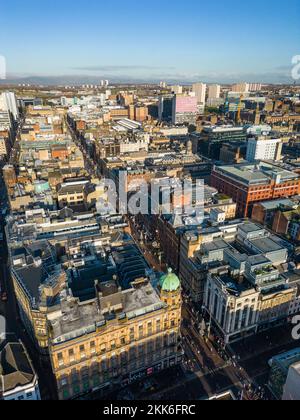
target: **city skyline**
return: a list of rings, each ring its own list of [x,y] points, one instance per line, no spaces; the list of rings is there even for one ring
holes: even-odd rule
[[[166,3],[160,4],[155,0],[148,6],[137,7],[134,2],[124,5],[118,1],[111,6],[91,1],[88,9],[83,9],[79,3],[71,7],[69,0],[61,4],[45,1],[42,9],[38,9],[32,0],[24,4],[16,0],[3,6],[3,12],[0,18],[0,38],[5,38],[0,53],[6,60],[8,81],[32,81],[55,84],[70,79],[70,82],[92,82],[102,78],[107,78],[115,82],[136,82],[165,80],[172,82],[192,83],[199,80],[210,83],[230,83],[246,80],[252,82],[275,83],[291,83],[292,56],[299,54],[298,48],[300,31],[297,19],[298,2],[290,0],[290,7],[283,10],[278,0],[272,3],[271,9],[268,2],[261,3],[254,0],[251,11],[235,0],[231,0],[225,5],[202,5],[190,0],[185,10],[179,1],[173,2],[171,10]],[[9,24],[14,19],[14,32],[9,32]],[[21,25],[26,13],[26,29]],[[20,40],[25,47],[20,50]]]

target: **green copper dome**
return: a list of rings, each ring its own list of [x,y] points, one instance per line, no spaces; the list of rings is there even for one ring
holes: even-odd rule
[[[172,269],[169,269],[167,274],[161,277],[160,284],[162,291],[169,292],[173,292],[178,290],[181,286],[181,284],[179,278],[175,275],[177,274],[173,273]]]

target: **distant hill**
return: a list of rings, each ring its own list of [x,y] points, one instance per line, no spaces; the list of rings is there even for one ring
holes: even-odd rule
[[[4,80],[0,80],[0,85],[7,85],[26,84],[33,85],[56,86],[91,84],[98,85],[102,79],[108,79],[112,83],[118,83],[122,84],[129,83],[135,84],[159,83],[162,79],[170,84],[182,83],[187,85],[200,80],[207,83],[212,83],[231,84],[246,80],[250,82],[259,82],[265,84],[275,84],[290,85],[295,83],[293,79],[287,75],[275,73],[265,73],[267,74],[255,75],[243,75],[242,78],[237,76],[224,76],[219,79],[205,75],[200,75],[192,81],[182,76],[177,76],[177,78],[168,77],[159,79],[151,77],[147,79],[141,78],[136,78],[125,75],[116,77],[115,75],[89,76],[91,75],[73,75],[51,76],[29,76],[23,77],[9,76]]]

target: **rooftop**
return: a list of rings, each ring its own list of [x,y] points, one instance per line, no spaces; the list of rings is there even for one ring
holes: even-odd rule
[[[283,370],[287,372],[290,366],[295,363],[300,361],[300,348],[296,348],[292,350],[282,354],[273,357],[272,362],[272,366],[275,363],[280,366]]]
[[[130,287],[130,283],[137,279],[137,278],[144,277],[149,269],[149,267],[144,257],[138,248],[135,244],[128,244],[123,246],[115,248],[112,253],[113,258],[117,267],[117,271],[119,276],[119,280],[122,287],[125,289]]]
[[[77,299],[67,298],[62,304],[62,316],[51,321],[52,332],[52,336],[54,344],[58,344],[95,331],[99,328],[105,328],[108,322],[120,323],[125,318],[131,319],[137,317],[162,309],[164,305],[161,301],[159,296],[148,280],[144,280],[130,289],[124,290],[118,289],[116,285],[111,282],[101,285],[99,291],[101,293],[98,298],[88,302],[80,303]]]
[[[261,265],[265,264],[268,265],[272,265],[272,264],[269,259],[262,255],[252,255],[254,256],[249,256],[247,259],[248,263],[252,266]]]
[[[257,224],[250,222],[245,222],[239,226],[239,230],[241,230],[246,233],[251,233],[258,232],[264,229],[263,227]]]
[[[267,210],[271,210],[279,208],[277,207],[293,208],[296,204],[292,200],[288,199],[281,199],[277,200],[274,200],[262,202],[260,204]]]
[[[251,290],[255,291],[255,290],[248,280],[244,277],[240,280],[234,279],[231,275],[227,273],[228,274],[223,274],[219,276],[218,277],[221,282],[225,287],[227,292],[237,297],[241,295],[243,293]]]
[[[283,247],[278,244],[268,237],[262,237],[264,238],[260,238],[251,240],[251,243],[263,254],[272,252],[279,251],[283,249]]]
[[[20,386],[24,386],[29,384],[35,379],[35,374],[30,360],[22,343],[18,341],[14,336],[10,336],[8,340],[0,341],[0,377],[2,380],[2,392],[9,392]]]
[[[215,240],[211,242],[207,243],[204,243],[201,248],[201,251],[205,252],[203,253],[208,253],[213,251],[222,250],[229,248],[229,244],[223,240],[221,239],[217,240]]]
[[[176,291],[180,289],[181,285],[180,281],[178,277],[175,273],[173,273],[172,269],[169,269],[167,274],[162,276],[160,280],[160,284],[163,291],[168,292],[172,292]]]
[[[299,179],[299,175],[290,171],[280,168],[274,165],[267,163],[263,162],[255,165],[244,164],[228,166],[222,166],[216,167],[216,170],[223,173],[224,175],[235,179],[247,185],[255,185],[259,184],[264,185],[269,183],[273,179],[277,179],[278,183],[291,180]]]

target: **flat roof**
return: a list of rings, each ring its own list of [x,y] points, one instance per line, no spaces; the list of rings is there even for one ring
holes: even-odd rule
[[[254,184],[265,184],[269,183],[271,179],[277,176],[280,176],[282,181],[285,181],[299,178],[299,175],[290,171],[275,166],[268,163],[263,162],[255,165],[246,164],[223,166],[217,166],[216,170],[221,172],[226,175],[248,185]]]
[[[280,200],[275,200],[265,201],[260,203],[266,210],[270,210],[275,209],[280,206],[289,207],[294,207],[296,203],[289,199],[278,199]]]
[[[72,299],[64,303],[64,315],[50,321],[53,329],[53,339],[56,344],[71,340],[77,337],[96,331],[97,327],[105,326],[107,321],[113,321],[118,322],[125,317],[129,319],[145,315],[147,313],[162,309],[164,305],[153,286],[148,282],[139,287],[121,291],[116,291],[112,286],[111,282],[108,282],[109,290],[113,294],[107,293],[99,299],[99,305],[97,299],[88,302],[82,303],[77,302]],[[112,311],[113,308],[117,308],[117,310]]]
[[[245,278],[244,277],[242,282],[238,282],[228,274],[224,274],[218,276],[221,282],[223,283],[227,290],[227,292],[234,295],[239,294],[239,295],[244,292],[252,289],[255,290],[252,284]]]
[[[257,232],[264,229],[263,227],[257,224],[251,222],[247,222],[239,226],[239,229],[247,233]]]
[[[221,239],[219,240],[215,240],[211,242],[207,243],[204,243],[202,246],[202,250],[205,252],[209,252],[213,251],[222,250],[228,248],[229,248],[229,244],[223,240]]]
[[[240,252],[238,249],[234,248],[234,245],[236,244],[231,244],[233,245],[227,248],[229,249],[226,249],[226,254],[224,255],[228,255],[232,257],[237,260],[237,261],[241,263],[246,262],[248,258],[248,254]]]
[[[58,194],[70,194],[83,193],[85,188],[85,184],[81,184],[79,185],[67,185],[61,186],[58,190]]]
[[[291,365],[295,363],[300,361],[300,348],[296,348],[292,350],[278,355],[273,357],[271,361],[275,362],[281,366],[284,370],[288,370]]]
[[[267,253],[272,252],[279,251],[285,248],[279,245],[269,237],[263,237],[265,238],[260,238],[251,240],[250,242],[258,249],[263,253]]]
[[[252,266],[260,265],[263,264],[267,264],[271,265],[272,264],[270,260],[268,259],[263,255],[252,255],[254,256],[249,256],[247,260],[251,265]]]

